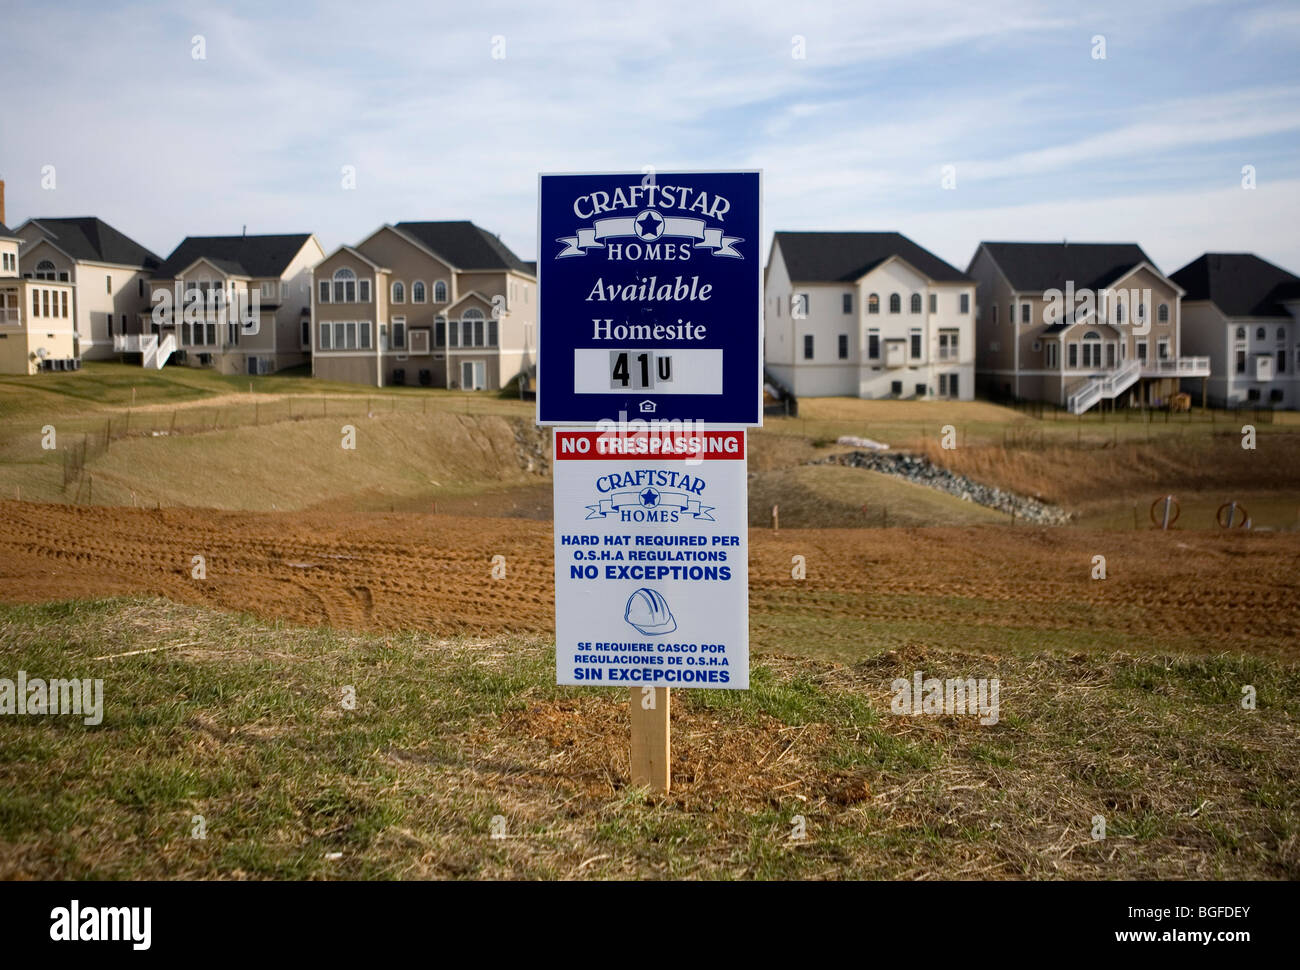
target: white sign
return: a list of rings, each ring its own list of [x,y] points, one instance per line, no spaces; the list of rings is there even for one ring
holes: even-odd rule
[[[745,689],[749,688],[746,463],[744,430],[638,432],[557,429],[553,442],[557,684]]]

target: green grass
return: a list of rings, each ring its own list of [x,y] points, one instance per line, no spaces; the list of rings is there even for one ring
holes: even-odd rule
[[[84,676],[104,679],[105,716],[98,728],[69,717],[0,716],[0,878],[744,878],[1297,878],[1300,814],[1293,796],[1299,767],[1300,668],[1243,657],[988,656],[913,646],[848,665],[773,656],[755,658],[751,691],[674,691],[674,792],[654,798],[627,785],[627,692],[555,687],[550,644],[533,639],[444,640],[416,634],[350,634],[289,626],[146,599],[0,607],[0,676]],[[1002,684],[1000,721],[986,728],[965,717],[894,715],[889,682],[916,669],[930,676],[996,676]],[[1256,685],[1259,707],[1248,713],[1238,703],[1241,683]],[[1106,817],[1109,839],[1095,843],[1088,833],[1095,814]],[[495,816],[504,818],[507,838],[492,838]],[[343,706],[343,687],[355,688],[355,708]],[[207,838],[194,838],[195,816],[203,816]],[[808,838],[790,840],[799,816]]]

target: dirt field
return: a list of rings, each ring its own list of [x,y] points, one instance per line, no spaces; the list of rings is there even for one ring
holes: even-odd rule
[[[1295,601],[1300,535],[1114,532],[988,526],[916,529],[751,531],[751,617],[754,645],[760,651],[856,658],[904,645],[947,647],[956,644],[993,654],[1047,649],[1211,652],[1229,650],[1291,658],[1300,656],[1300,612]],[[0,503],[0,602],[34,602],[150,592],[181,602],[348,630],[547,634],[553,629],[551,531],[548,524],[520,518],[477,518],[442,514],[246,513]],[[807,557],[807,580],[789,578],[794,555]],[[490,579],[490,560],[505,555],[507,578]],[[1106,557],[1107,579],[1090,579],[1094,555]],[[193,556],[204,556],[206,578],[191,578]]]

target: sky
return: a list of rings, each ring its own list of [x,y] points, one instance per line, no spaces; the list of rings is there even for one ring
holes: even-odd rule
[[[401,220],[469,219],[500,236],[522,259],[535,259],[538,172],[762,169],[764,230],[897,230],[963,269],[981,240],[1136,241],[1167,274],[1206,251],[1252,251],[1300,274],[1300,3],[910,0],[904,3],[668,0],[652,3],[298,3],[60,3],[6,0],[0,81],[9,105],[0,115],[0,165],[11,228],[30,217],[97,215],[164,257],[188,235],[315,232],[327,252]]]

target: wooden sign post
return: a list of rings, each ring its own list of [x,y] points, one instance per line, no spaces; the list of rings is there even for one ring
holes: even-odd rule
[[[630,690],[631,754],[631,778],[633,787],[649,787],[653,792],[666,793],[670,790],[671,742],[670,737],[670,687],[635,687]]]

